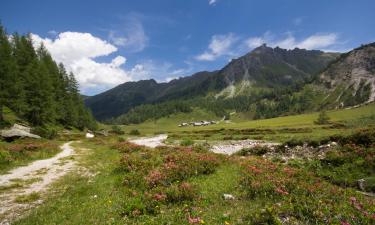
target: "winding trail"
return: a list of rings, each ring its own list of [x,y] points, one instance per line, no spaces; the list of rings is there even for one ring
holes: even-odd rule
[[[68,142],[59,147],[63,150],[53,157],[48,159],[34,161],[29,165],[17,168],[4,175],[0,175],[0,224],[9,224],[9,221],[19,216],[22,211],[36,205],[41,203],[42,199],[32,202],[21,203],[17,202],[17,198],[34,193],[41,193],[47,190],[50,184],[65,175],[75,167],[76,163],[71,156],[75,155],[75,151],[71,146],[72,142]]]
[[[162,142],[167,139],[168,135],[163,134],[161,135],[160,135],[152,137],[146,137],[137,139],[129,140],[129,142],[139,145],[143,145],[149,147],[154,148],[158,146],[161,146],[166,145]]]

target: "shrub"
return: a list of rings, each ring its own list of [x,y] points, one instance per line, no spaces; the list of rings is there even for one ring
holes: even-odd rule
[[[118,135],[122,135],[126,133],[121,129],[122,128],[116,125],[115,125],[110,129],[112,129],[111,132]]]
[[[58,133],[56,129],[55,128],[41,127],[37,127],[33,128],[32,132],[40,136],[48,139],[52,139],[57,137],[57,133]]]
[[[180,184],[175,184],[170,187],[166,190],[167,201],[173,203],[187,201],[192,201],[197,196],[196,192],[197,192],[195,188],[190,184],[186,182],[184,182]]]
[[[372,212],[373,200],[362,195],[351,189],[344,189],[321,180],[305,170],[292,168],[263,159],[259,158],[251,158],[242,162],[242,173],[240,181],[241,186],[247,195],[247,197],[259,199],[267,201],[270,204],[263,208],[255,209],[247,218],[250,224],[257,223],[280,224],[280,220],[286,216],[291,219],[289,221],[297,222],[292,224],[370,224],[374,223],[374,216]]]
[[[269,150],[270,149],[266,146],[265,146],[258,145],[251,148],[244,148],[239,151],[238,154],[239,155],[243,156],[254,155],[260,156],[266,154]]]
[[[188,138],[186,138],[184,139],[180,142],[181,147],[182,146],[190,146],[194,145],[194,141]]]
[[[0,149],[0,164],[6,164],[12,161],[10,153],[8,151]]]
[[[132,130],[128,133],[131,135],[137,136],[141,134],[140,133],[139,130],[135,129]]]
[[[329,121],[330,119],[326,112],[326,110],[325,112],[324,110],[320,112],[316,121],[314,121],[314,123],[320,125],[329,124]]]

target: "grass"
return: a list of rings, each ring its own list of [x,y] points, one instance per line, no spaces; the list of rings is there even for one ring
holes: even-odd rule
[[[318,113],[254,121],[247,121],[201,127],[177,127],[179,119],[186,119],[189,115],[178,115],[153,122],[149,122],[136,126],[122,126],[126,134],[136,128],[141,134],[154,135],[161,132],[168,133],[172,140],[186,140],[186,147],[165,147],[153,150],[126,142],[127,135],[93,138],[74,145],[80,153],[75,158],[88,172],[67,175],[54,184],[43,205],[33,210],[25,217],[15,222],[15,224],[248,224],[278,224],[287,220],[287,224],[373,224],[375,215],[374,200],[361,194],[356,191],[356,179],[364,177],[369,184],[372,191],[374,180],[371,168],[374,164],[373,143],[363,146],[359,143],[354,143],[356,147],[339,147],[325,160],[315,160],[287,165],[262,158],[259,151],[245,151],[244,156],[236,155],[230,157],[218,156],[212,153],[208,154],[203,146],[187,147],[195,140],[212,140],[255,138],[270,140],[283,141],[292,139],[305,141],[312,138],[325,138],[330,135],[341,134],[349,135],[357,130],[362,123],[372,130],[374,121],[375,104],[358,108],[328,112],[332,124],[322,126],[314,124]],[[234,200],[223,200],[224,193],[234,195]],[[218,163],[210,164],[205,160],[219,157]],[[367,140],[354,135],[356,140]]]
[[[0,174],[3,174],[14,168],[26,165],[33,161],[41,159],[49,158],[53,156],[62,150],[58,147],[62,142],[58,141],[46,140],[42,140],[21,139],[10,143],[6,142],[0,142]]]
[[[251,120],[236,119],[232,122],[228,122],[222,121],[218,124],[202,127],[178,127],[177,125],[182,122],[200,120],[211,120],[218,119],[212,115],[199,111],[194,111],[190,119],[190,114],[185,114],[181,113],[154,121],[150,121],[137,125],[122,126],[124,130],[138,129],[144,135],[154,135],[160,133],[167,133],[172,140],[179,140],[187,138],[198,140],[206,140],[211,141],[222,140],[259,139],[280,142],[284,142],[291,139],[301,139],[299,140],[312,139],[319,140],[319,139],[337,134],[348,135],[354,131],[364,126],[367,127],[371,126],[375,127],[375,105],[374,103],[357,108],[348,109],[332,110],[327,112],[330,119],[330,124],[324,125],[318,125],[313,122],[318,118],[319,113],[312,113],[280,117],[271,119]]]
[[[27,203],[34,202],[39,199],[40,199],[40,194],[35,192],[32,193],[27,195],[22,195],[18,196],[15,200],[16,203]]]
[[[304,168],[293,168],[255,156],[243,158],[239,156],[224,157],[220,156],[219,164],[214,164],[207,174],[199,167],[203,162],[196,164],[199,160],[216,155],[198,147],[191,155],[185,147],[166,147],[153,150],[124,142],[118,142],[116,136],[85,141],[74,146],[91,150],[80,150],[80,165],[86,167],[91,174],[98,174],[94,177],[75,174],[68,175],[54,185],[44,204],[34,210],[14,224],[187,224],[191,223],[202,224],[279,224],[282,219],[288,218],[298,224],[319,224],[327,219],[332,225],[347,221],[351,224],[372,224],[371,216],[375,214],[374,201],[356,192],[350,188],[342,188],[321,179]],[[182,192],[178,188],[186,184],[195,191]],[[154,171],[160,171],[163,176],[150,179]],[[222,194],[232,194],[235,200],[225,200]]]

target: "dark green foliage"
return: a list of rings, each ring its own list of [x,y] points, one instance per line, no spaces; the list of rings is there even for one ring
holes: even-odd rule
[[[36,127],[33,129],[33,133],[34,133],[40,136],[45,138],[52,139],[56,137],[57,135],[57,130],[53,128],[43,127],[42,127],[38,126],[40,127]]]
[[[187,113],[192,111],[190,105],[186,102],[171,101],[163,103],[152,105],[144,105],[138,106],[134,108],[127,113],[117,118],[114,122],[122,124],[136,124],[141,123],[149,119],[158,119],[170,115],[174,113],[183,112]]]
[[[186,138],[184,139],[180,142],[181,147],[182,146],[190,146],[194,145],[194,141],[190,139]]]
[[[269,148],[266,146],[261,146],[260,145],[250,148],[245,148],[240,150],[237,154],[243,156],[254,155],[261,156],[269,152]]]
[[[320,125],[329,124],[329,121],[330,119],[326,112],[326,110],[325,112],[324,110],[320,112],[316,121],[314,121],[314,123]]]
[[[91,114],[85,107],[79,93],[78,84],[73,74],[68,74],[62,64],[58,66],[44,46],[42,45],[35,49],[30,35],[21,36],[23,35],[14,34],[11,39],[0,24],[0,124],[2,121],[2,110],[3,106],[10,108],[19,117],[25,120],[35,126],[43,127],[38,129],[42,135],[50,138],[55,135],[46,128],[50,125],[62,125],[66,127],[75,127],[81,129],[88,128],[94,130],[96,127],[96,123]]]
[[[114,125],[113,127],[112,125],[112,129],[111,132],[118,135],[123,135],[125,132],[121,129],[122,128],[116,125]]]
[[[128,133],[131,135],[140,135],[140,134],[139,130],[135,129],[132,130]]]

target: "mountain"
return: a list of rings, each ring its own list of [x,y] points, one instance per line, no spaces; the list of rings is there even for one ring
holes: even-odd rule
[[[233,59],[230,63],[220,70],[211,72],[204,71],[185,77],[173,80],[167,83],[158,83],[153,80],[145,80],[134,82],[128,82],[95,96],[90,97],[85,100],[85,104],[90,108],[97,119],[103,120],[118,116],[127,112],[138,105],[147,104],[159,103],[171,100],[183,100],[201,96],[214,95],[217,97],[232,97],[235,95],[247,95],[252,89],[261,88],[278,88],[287,87],[297,82],[303,82],[321,71],[339,55],[335,53],[327,53],[315,50],[306,50],[302,49],[286,50],[277,47],[273,48],[263,45],[245,55],[237,59]]]
[[[325,86],[329,93],[322,103],[328,107],[341,107],[352,106],[373,101],[375,100],[375,42],[367,45],[362,46],[342,55],[329,65],[320,75],[320,82]]]

